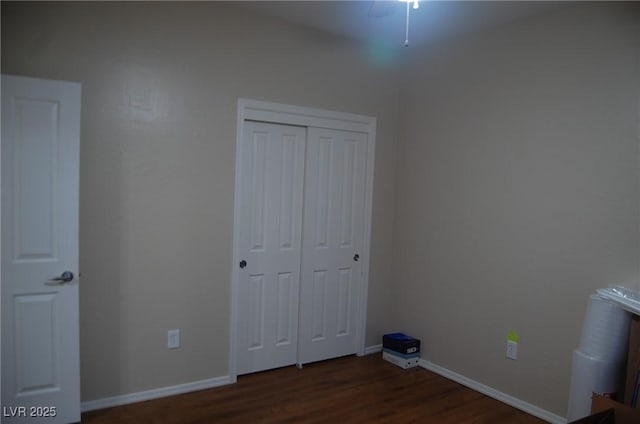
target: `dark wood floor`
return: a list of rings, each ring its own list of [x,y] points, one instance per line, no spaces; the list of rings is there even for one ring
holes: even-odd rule
[[[239,377],[237,384],[197,392],[85,413],[81,422],[90,424],[113,423],[248,423],[271,422],[312,423],[355,423],[359,422],[378,423],[492,423],[537,424],[543,421],[421,368],[403,370],[382,360],[378,354],[359,358],[353,356],[307,365],[301,371],[294,366]]]

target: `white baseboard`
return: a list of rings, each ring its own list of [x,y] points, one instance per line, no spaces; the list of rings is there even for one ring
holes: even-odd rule
[[[559,416],[548,411],[490,387],[445,368],[425,360],[421,359],[419,363],[420,366],[442,376],[472,389],[527,413],[553,424],[567,424],[566,418]]]
[[[368,355],[378,353],[382,351],[382,344],[379,344],[377,345],[365,347],[364,351],[364,355]]]
[[[118,396],[82,402],[80,411],[85,412],[138,402],[169,396],[187,393],[189,392],[217,387],[233,383],[233,381],[230,376],[224,376],[172,386],[155,389]]]

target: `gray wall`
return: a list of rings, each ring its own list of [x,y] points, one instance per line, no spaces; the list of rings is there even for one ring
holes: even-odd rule
[[[591,3],[433,46],[412,59],[401,97],[401,141],[398,147],[394,239],[394,323],[424,340],[423,358],[564,417],[567,411],[572,351],[578,344],[589,292],[618,282],[639,289],[640,227],[639,105],[640,93],[640,8],[638,4],[614,5]],[[505,359],[506,337],[511,329],[521,334],[518,361]]]
[[[81,344],[82,400],[86,401],[226,375],[228,368],[236,115],[238,96],[377,116],[377,140],[367,335],[367,345],[378,343],[389,322],[388,314],[395,155],[399,87],[389,69],[373,67],[359,46],[331,36],[252,15],[240,9],[220,3],[104,4],[92,3],[2,4],[2,73],[78,81],[83,84],[81,150]],[[171,328],[181,328],[182,349],[166,350],[166,333]]]

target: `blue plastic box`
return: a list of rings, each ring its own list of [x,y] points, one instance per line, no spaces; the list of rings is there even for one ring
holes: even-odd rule
[[[383,349],[391,350],[399,353],[405,355],[415,354],[420,352],[420,340],[409,336],[403,333],[392,333],[383,335]]]

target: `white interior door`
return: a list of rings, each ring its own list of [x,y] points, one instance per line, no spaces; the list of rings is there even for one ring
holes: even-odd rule
[[[78,219],[80,84],[2,75],[2,129],[1,133],[2,157],[2,245],[2,390],[3,422],[80,422],[80,409],[78,290],[77,272],[78,268]]]
[[[358,309],[362,280],[361,276],[362,268],[360,258],[363,243],[364,225],[365,178],[367,151],[367,135],[363,133],[316,128],[308,128],[305,176],[305,190],[300,307],[299,364],[306,363],[356,353],[357,349]]]
[[[239,204],[238,217],[240,223],[238,241],[238,298],[236,347],[237,357],[237,373],[242,374],[294,364],[297,358],[298,310],[305,143],[306,128],[245,121],[240,154]]]

